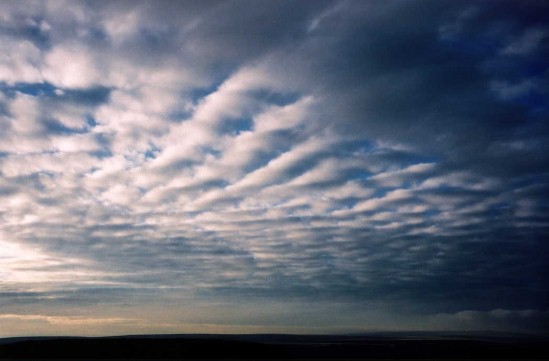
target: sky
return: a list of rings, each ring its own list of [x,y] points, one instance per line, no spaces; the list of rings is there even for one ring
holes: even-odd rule
[[[104,335],[158,333],[348,333],[378,331],[499,331],[546,333],[549,325],[549,21],[549,1],[379,1],[254,1],[12,1],[0,0],[0,337],[23,335]]]

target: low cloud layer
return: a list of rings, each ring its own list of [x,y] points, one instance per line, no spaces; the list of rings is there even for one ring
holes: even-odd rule
[[[47,333],[45,323],[70,324],[70,332],[104,332],[111,321],[125,323],[119,332],[249,331],[304,332],[383,329],[489,329],[540,332],[547,323],[547,265],[549,144],[547,75],[549,7],[542,2],[350,1],[215,1],[193,2],[136,1],[92,2],[0,2],[0,166],[0,324],[31,323],[33,327],[2,328],[2,334]]]

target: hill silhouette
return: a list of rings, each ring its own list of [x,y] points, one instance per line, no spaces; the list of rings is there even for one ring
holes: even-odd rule
[[[211,359],[384,359],[522,359],[549,358],[547,338],[539,337],[489,335],[485,336],[460,334],[444,335],[433,333],[393,334],[384,333],[372,335],[345,335],[341,336],[319,335],[152,335],[105,337],[24,337],[4,339],[0,340],[0,359]]]

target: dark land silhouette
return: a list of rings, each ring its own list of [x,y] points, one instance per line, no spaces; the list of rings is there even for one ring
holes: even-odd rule
[[[464,334],[416,333],[380,333],[364,335],[281,335],[269,334],[247,335],[151,335],[104,337],[24,337],[0,339],[0,359],[191,359],[222,360],[227,359],[292,359],[296,360],[309,359],[487,359],[549,359],[549,353],[547,349],[549,338],[532,336],[499,334]]]

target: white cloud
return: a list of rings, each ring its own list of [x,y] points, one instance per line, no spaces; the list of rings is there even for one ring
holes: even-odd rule
[[[51,172],[61,174],[80,174],[87,171],[93,167],[96,163],[94,158],[88,155],[69,153],[65,154],[61,153],[52,153],[50,154],[31,154],[15,156],[9,156],[0,160],[0,168],[6,177],[12,177],[23,176],[41,172]]]
[[[75,45],[63,45],[54,48],[45,55],[45,68],[42,70],[45,80],[59,87],[74,88],[83,88],[102,84],[105,77],[100,70],[99,65],[94,58],[92,49],[86,47]]]
[[[291,167],[300,165],[311,157],[325,150],[333,140],[329,140],[318,137],[314,137],[298,145],[289,151],[282,154],[268,163],[264,166],[250,173],[241,180],[227,188],[228,191],[239,191],[244,189],[255,188],[272,184],[280,181],[287,177],[287,172]]]
[[[141,13],[138,9],[135,9],[121,16],[119,15],[106,17],[104,21],[104,27],[106,31],[110,38],[114,40],[114,42],[119,43],[127,39],[135,34],[138,29],[141,22],[142,22]]]
[[[41,82],[43,78],[40,69],[42,58],[41,52],[34,44],[29,41],[19,41],[10,39],[0,35],[0,65],[0,80],[10,84],[21,82]]]
[[[290,184],[296,186],[308,185],[312,185],[316,183],[336,181],[341,177],[340,172],[343,170],[341,164],[341,160],[337,159],[328,159],[321,162],[318,166],[311,170],[304,173],[291,181]]]
[[[347,1],[339,1],[333,6],[323,11],[311,20],[307,29],[308,32],[312,32],[316,30],[326,18],[328,18],[338,13],[341,9],[347,5]]]
[[[298,100],[297,102],[282,106],[274,106],[270,107],[264,112],[258,115],[254,120],[255,129],[259,132],[273,131],[293,128],[302,125],[303,123],[309,115],[315,103],[314,97],[309,96]]]
[[[351,212],[375,211],[393,203],[399,201],[411,198],[413,195],[413,191],[406,189],[397,189],[387,193],[387,194],[382,197],[374,198],[369,199],[358,203],[352,208]],[[344,213],[347,211],[336,211],[335,214]]]
[[[101,146],[93,136],[89,134],[82,135],[78,135],[55,137],[52,140],[53,146],[57,148],[59,151],[64,152],[70,153],[75,152],[92,152],[101,150]]]
[[[375,181],[381,185],[388,187],[398,187],[402,186],[404,182],[412,180],[413,181],[418,181],[414,178],[430,171],[435,167],[435,163],[418,163],[405,168],[393,171],[390,171],[379,173],[371,177],[370,179]]]
[[[0,245],[2,252],[0,259],[1,278],[0,287],[5,290],[32,290],[37,291],[42,290],[61,289],[65,287],[73,288],[79,284],[84,284],[90,281],[97,281],[106,276],[106,273],[94,270],[91,264],[86,260],[50,254],[40,249],[36,246],[29,246],[21,242],[17,242],[10,236],[0,229]],[[29,214],[22,220],[21,225],[32,223],[40,220],[41,216],[34,216],[31,221]]]
[[[42,132],[44,127],[39,118],[40,115],[39,110],[39,106],[36,98],[31,96],[26,95],[19,93],[16,97],[10,104],[10,110],[13,115],[11,126],[16,133],[29,133],[31,136]]]

